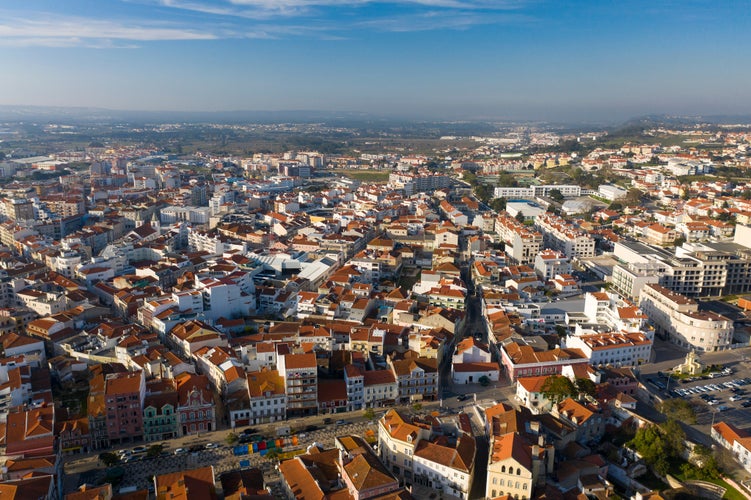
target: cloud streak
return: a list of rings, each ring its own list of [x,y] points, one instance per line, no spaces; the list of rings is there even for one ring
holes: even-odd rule
[[[219,38],[218,34],[198,29],[180,27],[164,23],[127,23],[78,17],[65,17],[35,16],[31,18],[23,18],[0,14],[0,44],[7,46],[32,46],[65,47],[83,46],[101,48],[113,47],[128,48],[138,46],[127,42],[179,41],[196,40],[211,40]]]
[[[0,10],[0,47],[39,47],[138,48],[146,43],[170,41],[205,41],[225,39],[278,39],[303,37],[325,40],[341,40],[356,37],[358,31],[404,32],[449,29],[467,29],[477,25],[499,24],[521,20],[525,17],[515,11],[532,0],[229,0],[121,0],[135,8],[132,19],[101,19],[61,14]],[[374,17],[379,11],[378,6],[389,6],[390,16]],[[331,15],[345,13],[346,22],[333,22]],[[153,20],[167,17],[171,22]],[[171,10],[175,14],[165,17]]]

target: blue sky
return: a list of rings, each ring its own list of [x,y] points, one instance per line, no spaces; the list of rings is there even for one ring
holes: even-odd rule
[[[505,118],[614,121],[648,113],[691,114],[751,114],[751,49],[749,4],[739,0],[715,2],[690,0],[613,1],[491,0],[202,0],[6,0],[0,4],[0,104],[86,106],[136,110],[310,110],[359,111],[418,118]]]

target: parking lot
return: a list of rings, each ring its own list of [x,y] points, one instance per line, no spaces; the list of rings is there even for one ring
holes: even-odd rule
[[[275,468],[276,460],[262,457],[258,453],[238,456],[233,454],[233,447],[224,443],[216,443],[217,447],[212,449],[206,449],[204,442],[200,451],[195,447],[196,451],[175,454],[175,449],[167,448],[161,456],[154,458],[147,458],[145,454],[134,454],[131,459],[118,465],[124,472],[119,488],[134,486],[140,489],[153,489],[152,476],[212,465],[217,478],[224,472],[241,469],[240,462],[248,460],[247,466],[258,468],[263,471],[265,480],[276,497],[281,497],[278,473]],[[329,448],[334,446],[334,437],[342,435],[351,434],[364,435],[369,428],[377,432],[377,424],[370,422],[358,422],[344,421],[343,424],[325,426],[309,432],[298,434],[299,444],[293,448],[284,448],[283,452],[295,450],[304,451],[308,446],[317,443]],[[72,491],[79,484],[102,484],[105,480],[108,471],[95,460],[87,459],[87,467],[79,472],[70,476],[65,484],[66,493]]]
[[[735,372],[712,378],[706,376],[693,379],[679,381],[665,375],[661,377],[656,375],[648,377],[645,382],[654,391],[670,397],[682,398],[690,402],[697,414],[697,426],[704,432],[708,434],[710,424],[722,421],[744,428],[751,426],[751,378],[747,377],[740,378]]]

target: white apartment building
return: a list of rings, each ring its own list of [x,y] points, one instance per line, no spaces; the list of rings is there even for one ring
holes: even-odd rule
[[[640,306],[653,324],[657,333],[667,338],[676,345],[688,349],[696,349],[702,351],[716,351],[729,348],[733,342],[734,327],[731,320],[714,312],[704,311],[699,311],[699,304],[694,300],[656,284],[648,284],[642,288],[640,295]]]
[[[432,425],[417,420],[405,418],[392,408],[379,420],[378,439],[378,452],[382,461],[395,476],[406,483],[417,484],[438,490],[442,490],[449,494],[462,499],[467,499],[473,478],[476,449],[474,438],[455,427],[449,431],[458,436],[455,443],[447,444],[439,444],[433,440]]]
[[[394,189],[403,189],[407,196],[420,192],[426,192],[447,187],[451,184],[451,179],[443,175],[434,175],[426,173],[416,174],[401,172],[392,172],[389,176],[389,181],[388,186]]]
[[[589,359],[590,364],[594,366],[607,365],[618,367],[634,367],[650,361],[652,340],[642,333],[595,333],[569,336],[565,342],[567,348],[579,348]]]
[[[501,197],[509,199],[533,199],[539,197],[549,196],[552,190],[559,190],[564,197],[576,197],[581,196],[581,187],[577,185],[537,185],[539,186],[521,187],[496,187],[494,190],[494,197],[499,198]]]
[[[264,369],[256,372],[247,373],[247,383],[250,402],[249,410],[249,424],[255,424],[270,423],[286,419],[286,406],[287,402],[285,390],[284,381],[277,370]]]
[[[399,390],[397,381],[391,370],[369,370],[364,372],[363,377],[363,406],[371,408],[376,407],[391,406],[395,404],[399,396]]]
[[[582,258],[593,257],[595,254],[595,242],[594,238],[584,231],[560,217],[548,212],[538,215],[535,219],[535,227],[542,233],[544,242],[547,247],[560,251],[570,258]]]
[[[364,402],[364,376],[361,370],[357,367],[351,364],[345,366],[344,374],[344,378],[346,386],[348,411],[359,410],[363,408]]]
[[[535,271],[546,280],[551,280],[557,275],[564,275],[571,274],[572,268],[569,257],[561,252],[549,249],[544,249],[535,258],[534,267]]]
[[[621,263],[614,271],[614,282],[619,290],[628,287],[630,283],[634,283],[632,291],[625,290],[624,293],[631,294],[638,288],[637,280],[658,278],[659,284],[671,290],[691,297],[702,296],[719,296],[733,294],[747,293],[751,291],[751,228],[737,224],[734,242],[708,243],[686,243],[673,251],[632,241],[622,240],[615,244],[614,255]]]
[[[647,317],[639,308],[624,300],[614,293],[601,291],[602,292],[588,292],[585,296],[585,303],[584,314],[590,322],[606,326],[613,331],[632,333],[645,332],[651,340],[652,336],[650,329],[645,330],[645,322]]]
[[[317,363],[315,354],[309,353],[307,354],[289,354],[282,356],[278,356],[278,370],[285,382],[287,405],[287,412],[289,416],[304,416],[317,414],[318,407],[317,392],[318,383],[317,378]]]
[[[497,217],[495,224],[495,231],[506,245],[506,253],[517,262],[523,264],[531,265],[539,252],[543,242],[543,238],[541,234],[536,231],[531,230],[513,218],[505,214],[502,214]]]
[[[474,438],[467,434],[463,433],[458,439],[455,448],[442,445],[425,440],[421,440],[415,449],[413,467],[415,483],[445,492],[461,500],[468,499],[472,482],[476,447]]]
[[[614,185],[607,184],[603,184],[598,187],[598,195],[610,201],[613,201],[624,198],[627,194],[627,190]]]

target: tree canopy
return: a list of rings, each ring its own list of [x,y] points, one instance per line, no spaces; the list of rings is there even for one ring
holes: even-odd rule
[[[566,377],[555,375],[547,378],[541,388],[542,394],[548,399],[555,402],[559,402],[569,397],[573,397],[577,395],[577,390],[573,382]]]
[[[669,418],[691,424],[696,424],[696,414],[694,409],[689,402],[683,399],[674,398],[672,399],[667,399],[658,406],[658,410]]]

